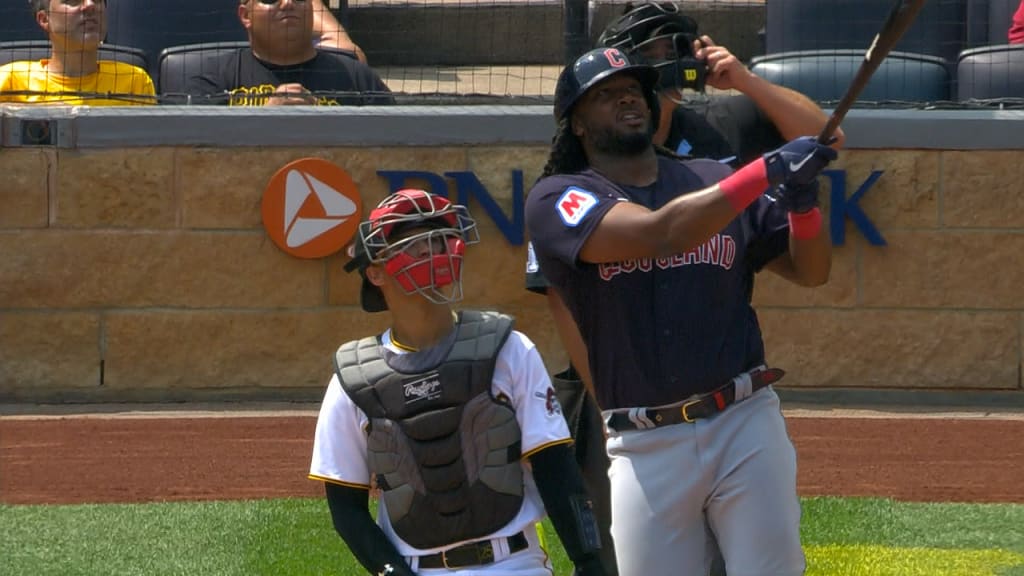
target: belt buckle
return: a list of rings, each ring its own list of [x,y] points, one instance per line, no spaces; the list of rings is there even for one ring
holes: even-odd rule
[[[477,557],[477,565],[484,565],[493,563],[494,559],[494,555],[493,544],[488,541],[486,541],[487,547],[480,547],[474,544],[474,551]],[[444,568],[451,570],[459,569],[469,564],[461,564],[454,566],[449,565],[447,557],[447,552],[461,549],[463,547],[458,547],[447,550],[441,552],[442,564]]]
[[[701,402],[701,399],[695,399],[684,403],[680,409],[682,418],[685,423],[691,423],[695,422],[695,419],[690,417],[687,412],[688,408]]]

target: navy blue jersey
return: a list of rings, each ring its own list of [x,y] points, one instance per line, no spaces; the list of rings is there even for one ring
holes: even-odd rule
[[[678,161],[659,156],[659,177],[653,186],[643,188],[620,186],[591,170],[571,175],[556,175],[540,180],[528,194],[526,209],[527,224],[537,261],[570,310],[586,343],[599,406],[606,409],[669,404],[718,387],[742,371],[764,363],[764,349],[756,315],[750,303],[754,273],[788,248],[787,214],[762,197],[705,244],[690,252],[659,258],[600,264],[580,262],[577,257],[585,242],[607,212],[620,201],[636,202],[654,211],[674,197],[708,187],[732,172],[728,166],[709,160]]]
[[[665,147],[681,155],[719,160],[735,159],[733,165],[745,164],[786,143],[774,125],[745,94],[725,97],[713,97],[687,101],[673,111],[669,133],[664,143]],[[525,284],[528,291],[544,294],[549,284],[543,272],[537,264],[531,248],[527,265]]]

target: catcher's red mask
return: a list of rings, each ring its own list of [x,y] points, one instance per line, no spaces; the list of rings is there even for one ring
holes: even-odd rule
[[[369,219],[360,226],[360,235],[370,262],[383,265],[386,272],[395,278],[407,294],[417,292],[434,303],[450,303],[462,299],[461,268],[466,246],[479,241],[475,223],[464,206],[454,205],[446,198],[415,189],[404,189],[393,194],[381,202],[370,214]]]

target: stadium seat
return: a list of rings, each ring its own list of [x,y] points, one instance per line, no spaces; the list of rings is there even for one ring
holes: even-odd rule
[[[866,50],[892,7],[893,0],[766,0],[766,46],[768,54],[795,51],[849,49]],[[929,0],[896,47],[900,51],[938,56],[955,63],[958,54],[965,46],[967,34],[967,0]]]
[[[186,82],[189,77],[215,68],[218,59],[221,55],[235,51],[239,48],[249,46],[247,41],[234,42],[203,43],[169,47],[161,52],[157,65],[159,77],[158,93],[163,104],[183,104],[188,103]]]
[[[957,67],[958,90],[957,99],[963,101],[975,99],[1024,98],[1024,44],[981,47],[967,50],[961,53]]]
[[[967,27],[966,34],[966,48],[981,46],[989,44],[988,37],[988,26],[989,0],[967,0],[967,6],[966,23]]]
[[[863,60],[864,50],[823,50],[771,54],[754,58],[751,63],[751,70],[762,78],[798,91],[819,102],[836,101],[842,97]],[[883,62],[861,94],[858,100],[876,102],[897,101],[916,102],[950,101],[952,79],[949,66],[944,59],[933,56],[900,52],[892,52]]]
[[[51,57],[51,46],[48,40],[36,40],[34,41],[0,42],[0,65],[15,61],[36,60]],[[103,44],[99,51],[99,59],[104,60],[109,60],[127,63],[148,71],[148,62],[144,53],[140,50],[133,48],[108,44]]]
[[[38,25],[27,2],[21,1],[5,0],[0,3],[0,42],[9,42],[47,39],[47,35]]]
[[[156,64],[162,50],[168,47],[188,44],[237,41],[247,40],[247,34],[237,16],[239,0],[116,0],[107,4],[108,28],[107,41],[114,44],[139,48],[145,52],[148,60]],[[159,66],[154,66],[149,74],[158,82]]]
[[[234,42],[204,43],[169,47],[161,52],[156,67],[159,71],[158,93],[163,104],[183,104],[188,103],[186,80],[190,77],[214,69],[220,56],[248,46],[248,41]],[[356,54],[350,51],[332,48],[319,47],[319,51],[357,60]]]

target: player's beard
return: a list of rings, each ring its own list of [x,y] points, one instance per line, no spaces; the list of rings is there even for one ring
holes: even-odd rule
[[[594,133],[593,145],[595,149],[609,155],[633,157],[642,154],[652,145],[652,137],[649,129],[641,132],[631,132],[625,133],[616,130],[612,125]]]

